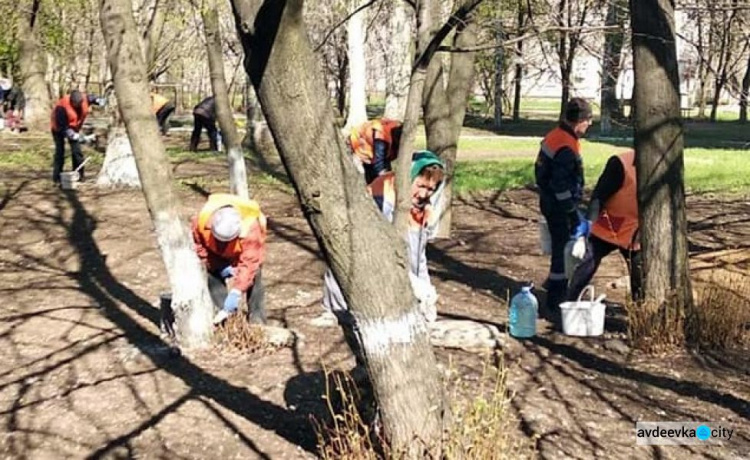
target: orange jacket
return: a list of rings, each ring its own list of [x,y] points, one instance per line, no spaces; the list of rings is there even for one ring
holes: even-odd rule
[[[603,240],[625,249],[640,250],[640,243],[634,240],[634,236],[639,226],[638,212],[636,171],[634,163],[635,152],[631,150],[617,156],[623,165],[624,176],[622,185],[618,191],[602,204],[602,210],[598,218],[594,223],[591,230],[594,235]]]
[[[159,94],[155,93],[151,93],[152,108],[152,112],[155,114],[169,102],[169,99]]]
[[[51,131],[59,131],[56,118],[55,113],[59,107],[64,108],[68,121],[69,127],[78,133],[89,112],[88,96],[84,93],[83,94],[82,107],[80,116],[73,107],[70,101],[70,96],[68,95],[61,98],[56,104],[52,111],[51,118]]]
[[[386,159],[391,161],[397,157],[398,151],[398,146],[394,145],[392,131],[402,125],[398,120],[385,119],[374,120],[368,121],[352,129],[349,139],[349,144],[353,154],[357,155],[364,164],[371,164],[374,154],[374,140],[381,140],[388,144],[388,151]]]
[[[263,261],[267,226],[266,219],[256,201],[243,199],[235,195],[227,194],[212,194],[199,213],[192,221],[192,233],[196,252],[209,271],[218,272],[230,264],[235,269],[234,282],[234,288],[244,292],[252,286],[256,274]],[[226,206],[232,206],[241,214],[241,227],[239,236],[234,241],[222,242],[215,239],[211,231],[211,217],[216,210]]]

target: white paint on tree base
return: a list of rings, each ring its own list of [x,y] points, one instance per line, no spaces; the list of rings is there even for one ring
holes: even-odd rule
[[[374,320],[364,320],[357,318],[360,333],[364,348],[368,354],[387,354],[392,346],[398,344],[408,344],[413,342],[416,337],[427,333],[427,326],[422,315],[413,311],[396,318],[386,318]]]
[[[102,186],[122,186],[140,188],[141,186],[139,175],[129,139],[126,131],[124,127],[112,127],[108,134],[108,140],[104,163],[97,179],[97,185]]]

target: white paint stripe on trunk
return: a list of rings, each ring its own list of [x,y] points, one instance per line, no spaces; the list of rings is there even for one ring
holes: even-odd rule
[[[362,320],[358,319],[358,324],[363,345],[366,353],[371,354],[386,354],[392,345],[412,343],[417,336],[427,333],[427,327],[423,317],[417,313],[413,311],[396,318],[385,318],[374,320]]]

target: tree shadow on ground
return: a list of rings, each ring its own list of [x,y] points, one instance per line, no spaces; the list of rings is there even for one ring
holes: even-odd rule
[[[74,212],[70,222],[60,222],[66,228],[69,244],[77,252],[81,268],[76,280],[83,292],[100,305],[102,314],[115,324],[123,331],[127,340],[157,366],[183,381],[190,389],[190,397],[185,400],[205,397],[257,425],[273,432],[308,451],[314,452],[315,436],[306,417],[292,412],[260,398],[244,388],[236,386],[207,372],[173,350],[157,335],[147,330],[122,309],[122,305],[155,324],[159,324],[159,314],[151,304],[116,279],[106,265],[106,258],[102,253],[92,235],[96,227],[96,221],[86,210],[74,191],[65,191],[64,196]],[[141,433],[178,409],[178,405],[167,407],[147,420],[131,431],[111,440],[92,454],[92,458],[110,455],[115,448],[126,446]],[[245,444],[260,456],[266,456],[251,440],[245,438]]]

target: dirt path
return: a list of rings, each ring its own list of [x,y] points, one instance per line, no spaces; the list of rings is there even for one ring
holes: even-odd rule
[[[49,186],[46,171],[5,173],[0,210],[4,238],[0,244],[0,287],[3,307],[0,311],[0,451],[10,458],[148,457],[153,458],[313,458],[315,439],[309,415],[324,413],[322,365],[349,370],[354,365],[337,328],[314,328],[309,321],[320,313],[322,263],[312,236],[291,195],[269,185],[255,191],[270,219],[268,259],[264,270],[271,318],[301,333],[294,347],[259,356],[225,352],[171,358],[158,332],[158,295],[168,287],[142,195],[136,191],[101,191],[87,185],[78,192],[62,192]],[[747,353],[716,357],[684,356],[657,358],[632,357],[613,346],[621,334],[611,330],[605,339],[576,340],[545,331],[532,341],[509,341],[503,354],[510,369],[519,434],[534,438],[541,458],[744,458],[750,450],[750,367]],[[505,327],[505,298],[527,279],[541,284],[546,272],[546,260],[537,251],[534,196],[527,190],[462,198],[457,202],[455,238],[434,243],[429,252],[433,277],[441,297],[439,309],[444,318],[469,318]],[[747,274],[750,203],[740,200],[718,203],[691,198],[692,249],[709,266],[717,248],[734,248],[727,266]],[[717,447],[636,448],[633,433],[635,420],[698,420],[724,422],[738,430],[731,443]],[[624,299],[624,289],[615,282],[624,275],[624,263],[613,256],[606,261],[595,283],[614,300]],[[471,353],[437,350],[442,363],[451,358],[469,379],[478,377],[485,358]],[[179,167],[178,173],[187,177],[196,172],[223,178],[223,160]],[[198,208],[203,201],[197,186],[181,188],[185,215]]]

